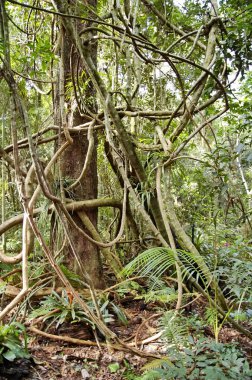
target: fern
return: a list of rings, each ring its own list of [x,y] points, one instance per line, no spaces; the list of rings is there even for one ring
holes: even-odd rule
[[[242,379],[246,380],[251,379],[252,372],[249,368],[249,363],[233,345],[228,344],[216,343],[212,341],[206,341],[205,337],[196,341],[190,349],[190,347],[183,353],[177,353],[174,364],[164,360],[155,360],[147,365],[143,368],[146,372],[141,378],[141,380],[173,380],[178,379],[182,380],[217,379]]]
[[[173,289],[165,287],[165,288],[160,289],[156,290],[151,290],[146,293],[135,297],[135,299],[144,299],[146,303],[151,302],[156,302],[167,303],[172,302],[177,300],[178,296],[177,292]]]
[[[148,289],[152,289],[161,290],[167,287],[167,285],[165,281],[161,278],[153,277],[151,274],[147,279],[147,285]]]
[[[147,371],[159,369],[164,367],[165,366],[172,366],[174,365],[168,357],[164,357],[160,359],[158,359],[152,360],[152,361],[144,365],[142,368],[143,371]]]
[[[156,380],[163,379],[163,375],[164,371],[167,375],[174,367],[174,365],[168,357],[164,357],[160,359],[156,359],[145,365],[142,369],[145,372],[141,378],[141,380]],[[173,377],[169,377],[169,379],[173,379]]]
[[[184,321],[182,323],[180,316],[176,313],[172,311],[167,311],[164,315],[161,321],[161,326],[163,327],[164,331],[163,336],[171,345],[175,346],[175,348],[179,350],[181,347],[185,345],[188,339],[188,328]]]
[[[141,380],[160,380],[161,378],[161,374],[156,370],[151,370],[153,371],[144,374],[141,378]]]
[[[207,307],[205,312],[205,316],[207,323],[211,326],[215,326],[216,322],[218,319],[218,310],[215,308],[211,307]]]

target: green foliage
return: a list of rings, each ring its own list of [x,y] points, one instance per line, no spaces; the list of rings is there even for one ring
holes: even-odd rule
[[[231,308],[227,311],[225,316],[224,319],[221,315],[221,319],[217,309],[210,306],[208,308],[207,306],[205,313],[205,317],[207,322],[212,328],[214,332],[215,337],[215,341],[218,342],[219,338],[219,334],[226,319],[230,314],[231,310]]]
[[[131,280],[126,282],[124,282],[120,284],[117,288],[117,293],[122,296],[126,294],[130,293],[137,296],[140,294],[144,293],[144,289],[138,282]]]
[[[17,322],[13,322],[12,324],[8,325],[0,325],[0,362],[2,363],[4,359],[9,360],[7,361],[12,361],[19,358],[29,358],[27,347],[27,339],[25,329],[23,325]],[[24,342],[24,347],[21,341],[21,336],[23,336]]]
[[[93,323],[87,316],[83,310],[81,309],[79,305],[72,301],[71,296],[70,298],[64,289],[60,295],[53,291],[51,295],[45,297],[41,302],[39,307],[33,310],[30,314],[30,318],[36,318],[44,316],[44,320],[50,320],[50,324],[56,323],[56,328],[60,325],[65,322],[69,322],[73,323],[77,322],[82,321],[88,324],[93,328],[95,327]],[[106,296],[98,299],[98,306],[100,310],[101,315],[105,323],[109,323],[113,322],[115,318],[114,315],[116,315],[119,321],[123,324],[127,325],[127,319],[124,313],[121,308],[108,300]],[[88,301],[87,304],[91,310],[95,311],[95,307],[92,301]]]
[[[146,380],[157,379],[204,380],[216,379],[225,380],[237,378],[247,380],[250,378],[252,372],[246,359],[233,343],[227,344],[217,343],[211,340],[207,340],[203,335],[204,321],[196,316],[189,317],[177,312],[170,311],[165,313],[161,320],[160,326],[164,330],[163,339],[167,346],[167,353],[170,357],[152,361],[141,368],[144,372],[142,379]],[[206,312],[207,321],[211,324],[215,323],[218,316],[216,311],[209,308]],[[193,331],[195,338],[190,335]]]
[[[241,379],[248,380],[252,377],[252,372],[249,368],[249,363],[235,346],[227,344],[217,343],[203,339],[199,339],[196,343],[189,348],[185,348],[184,352],[177,353],[173,363],[168,360],[155,361],[142,368],[149,371],[142,376],[142,380],[162,379],[173,380],[177,379],[184,380],[208,380],[212,379],[221,380]],[[148,370],[149,368],[155,368],[152,370]]]
[[[60,267],[62,271],[67,278],[74,287],[83,286],[83,282],[80,277],[75,273],[66,267],[65,265],[61,264],[60,263]]]
[[[251,61],[252,53],[250,40],[252,31],[251,22],[250,24],[252,9],[252,5],[250,1],[230,0],[221,0],[220,3],[221,7],[220,9],[221,13],[228,21],[225,22],[225,30],[229,37],[221,41],[223,52],[228,60],[231,64],[233,68],[240,71],[242,76],[244,76],[244,72],[248,68]]]
[[[110,303],[110,301],[106,296],[98,299],[98,306],[100,310],[101,315],[105,323],[110,323],[114,321],[114,316],[111,312],[110,307],[112,303]],[[90,308],[94,310],[94,307],[93,302],[89,302],[88,304]],[[122,311],[114,305],[114,311],[115,309],[118,313],[119,315],[119,310]],[[121,318],[121,315],[120,316]]]
[[[231,300],[242,305],[244,303],[252,303],[251,282],[252,265],[250,256],[252,251],[251,247],[242,239],[238,239],[232,243],[225,242],[222,247],[218,250],[217,261],[217,267],[215,271],[215,275],[221,283],[225,284],[223,289],[227,297]]]
[[[136,295],[135,299],[144,299],[145,303],[154,302],[159,302],[164,304],[169,303],[176,301],[178,296],[176,291],[172,288],[166,287],[162,287],[161,289],[155,290],[151,289],[145,293],[137,296]]]
[[[120,367],[119,363],[117,362],[113,363],[112,363],[108,365],[108,369],[109,369],[111,373],[115,373],[118,372],[118,371]]]
[[[166,340],[170,347],[175,347],[176,350],[179,350],[179,348],[184,346],[187,342],[188,338],[188,327],[186,323],[183,323],[184,321],[183,317],[181,317],[175,312],[171,310],[172,311],[169,311],[165,312],[161,320],[161,325],[164,330],[163,335],[164,339]]]
[[[168,248],[155,247],[147,250],[143,252],[139,255],[124,268],[123,274],[127,276],[131,275],[135,272],[139,275],[148,277],[150,276],[154,279],[159,278],[169,269],[174,266],[175,262],[174,252]]]
[[[216,322],[217,319],[218,321],[218,315],[219,317],[218,310],[217,312],[216,308],[211,307],[207,307],[205,311],[205,317],[208,324],[208,325],[213,326],[215,326]]]
[[[139,380],[142,378],[137,376],[135,372],[131,365],[127,360],[123,360],[123,363],[120,364],[117,362],[112,363],[108,365],[108,368],[111,373],[117,374],[118,378],[128,380]]]
[[[241,245],[219,248],[225,233],[234,236],[239,232],[241,223],[251,215],[249,197],[241,199],[245,193],[243,182],[237,173],[237,159],[239,158],[250,189],[252,176],[250,167],[252,160],[250,129],[251,125],[251,75],[245,82],[236,100],[230,99],[231,112],[219,123],[209,123],[192,141],[187,140],[190,133],[222,108],[224,102],[220,97],[216,103],[204,109],[204,103],[220,89],[220,85],[204,73],[205,88],[200,96],[200,79],[201,71],[192,64],[184,63],[186,57],[203,66],[206,62],[205,49],[197,47],[197,42],[207,45],[208,39],[211,3],[203,0],[187,0],[181,2],[155,0],[151,2],[166,20],[167,24],[141,2],[132,0],[129,16],[125,11],[126,1],[112,2],[101,0],[96,10],[103,21],[106,12],[112,16],[111,25],[98,24],[99,30],[82,35],[83,41],[90,37],[90,47],[98,45],[97,69],[114,104],[119,111],[135,111],[138,116],[134,119],[119,114],[128,136],[134,143],[135,151],[143,165],[148,179],[140,183],[129,175],[136,169],[132,162],[128,166],[129,181],[147,210],[151,207],[151,201],[155,195],[155,171],[166,155],[160,147],[148,149],[148,145],[160,144],[155,129],[158,125],[163,131],[168,127],[164,137],[168,142],[176,127],[183,127],[182,133],[171,140],[173,153],[182,142],[188,142],[180,157],[174,155],[171,170],[171,189],[176,205],[176,211],[180,220],[188,226],[188,233],[201,253],[205,248],[206,261],[213,256],[211,269],[219,280],[225,293],[240,306],[233,313],[237,320],[248,316],[245,307],[251,300],[251,264],[245,254],[241,253]],[[64,49],[60,44],[67,35],[60,37],[59,18],[51,26],[51,15],[6,2],[9,20],[10,52],[13,72],[27,109],[32,133],[43,130],[42,120],[53,112],[52,97],[57,104],[57,77],[59,57]],[[227,77],[224,68],[227,63],[229,72],[239,71],[243,77],[251,59],[251,5],[249,0],[220,0],[220,19],[211,20],[218,25],[215,58],[209,68],[221,81],[226,89],[231,79]],[[174,275],[177,259],[172,250],[158,247],[143,252],[125,268],[124,273],[129,276],[135,273],[148,279],[147,293],[137,282],[130,282],[117,289],[119,294],[131,293],[147,302],[156,301],[166,304],[177,300],[177,291],[164,285],[163,278],[166,274]],[[58,326],[64,322],[84,321],[93,325],[83,311],[64,291],[61,296],[53,293],[42,301],[39,308],[33,311],[32,317],[42,316]],[[86,105],[90,106],[90,96],[86,94],[91,82],[79,60],[77,71],[74,63],[80,59],[74,48],[70,50],[72,74],[65,72],[65,115],[70,124],[78,112],[73,111],[75,102],[81,103],[84,98]],[[104,141],[109,142],[106,133],[98,133],[99,196],[120,198],[122,193],[117,176],[104,158]],[[163,319],[164,338],[179,355],[182,347],[188,347],[188,324],[183,316],[168,312]],[[203,265],[192,253],[177,250],[184,281],[191,277],[207,287]],[[116,233],[119,216],[112,208],[102,208],[99,212],[99,226],[103,240],[111,240]],[[43,236],[48,244],[52,233],[60,251],[63,241],[63,229],[59,226],[52,232],[48,221],[48,201],[43,203],[41,196],[38,202],[42,208],[38,225]],[[189,375],[187,361],[196,353],[191,349],[193,354],[181,354],[181,366],[161,361],[159,370],[170,366],[175,378],[200,378],[202,365],[197,365]],[[106,323],[112,322],[116,316],[124,325],[128,322],[122,310],[105,297],[98,300],[99,308]],[[129,151],[118,136],[117,125],[112,118],[108,121],[116,149],[126,162]],[[38,159],[45,158],[48,162],[57,144],[52,143],[40,145],[42,134],[34,139]],[[4,86],[0,94],[6,131],[10,129],[11,111],[4,112],[10,92]],[[73,3],[67,11],[78,15],[96,17],[84,2]],[[8,236],[7,251],[18,251],[21,246],[21,232],[17,231]],[[129,196],[133,215],[138,224],[140,235],[145,236],[148,228],[139,215],[136,205]],[[92,103],[97,101],[97,122],[101,128],[104,120],[104,98],[101,102],[93,95]],[[63,272],[73,285],[79,287],[83,285],[79,277],[60,264]],[[141,117],[140,113],[147,110],[158,111],[171,111],[172,117],[160,116]],[[21,143],[19,161],[22,168],[30,166],[31,160]],[[208,308],[205,316],[210,326],[215,326],[219,316],[215,309]],[[187,114],[180,95],[182,86],[188,94],[188,124],[184,123]],[[10,178],[0,185],[0,189],[10,193],[14,176],[8,168]],[[43,269],[29,264],[29,277],[39,277]],[[7,214],[11,215],[21,207],[8,199]],[[222,377],[216,370],[217,365],[207,369],[210,378]],[[55,177],[52,184],[54,195],[59,195],[60,186]],[[125,238],[132,239],[130,223],[126,223]],[[64,156],[59,160],[51,174],[63,166]],[[59,116],[55,113],[47,125],[54,125]],[[169,27],[169,21],[180,28],[179,34]],[[2,142],[3,148],[12,142],[9,135]],[[65,189],[73,179],[67,177],[62,184]],[[25,137],[22,128],[18,128],[18,139]],[[72,96],[74,82],[77,87],[77,99]],[[4,54],[6,48],[1,41],[0,54]],[[165,203],[165,174],[162,189]],[[53,130],[43,137],[51,137],[56,134]],[[73,193],[68,191],[67,198],[74,198]],[[199,92],[199,99],[194,103],[194,96]],[[195,224],[197,230],[193,237],[192,228]],[[148,375],[157,378],[159,371]],[[13,200],[18,199],[17,192],[13,192]],[[184,84],[178,85],[178,75]],[[191,101],[197,113],[190,109]],[[90,309],[95,310],[93,303],[89,302]],[[39,95],[36,91],[36,87],[43,91]],[[178,57],[169,57],[170,52]],[[106,40],[99,39],[105,34]],[[131,38],[131,30],[136,37]],[[34,255],[35,266],[38,261]]]
[[[51,323],[56,323],[56,327],[65,322],[73,322],[84,321],[89,324],[93,324],[87,317],[83,311],[75,303],[70,300],[65,290],[63,290],[61,296],[54,291],[53,291],[51,295],[45,297],[41,302],[39,307],[33,310],[30,314],[30,318],[35,318],[43,316],[45,317],[44,320],[51,320]]]
[[[128,276],[136,273],[141,276],[146,277],[153,283],[153,288],[159,284],[159,281],[165,273],[169,270],[173,272],[176,260],[173,250],[169,248],[156,247],[147,250],[141,253],[124,268],[123,273],[124,275]],[[207,286],[204,269],[202,268],[203,258],[201,259],[193,254],[182,250],[177,250],[178,256],[180,261],[183,265],[182,270],[184,278],[189,279],[192,275],[197,281],[199,280]]]
[[[115,303],[111,302],[110,303],[110,304],[114,313],[117,317],[118,321],[120,321],[121,324],[126,325],[128,324],[128,321],[126,316],[122,309],[117,305]]]
[[[7,282],[4,282],[4,281],[0,283],[0,294],[4,294],[7,284]]]
[[[163,367],[163,365],[169,364],[167,365],[172,366],[173,364],[169,358],[163,357],[164,358],[160,359],[153,360],[145,365],[144,366],[142,369],[144,371],[146,371],[158,369]]]
[[[141,380],[141,376],[140,378],[139,376],[135,374],[133,370],[130,369],[125,371],[124,372],[122,376],[122,379],[129,380]]]

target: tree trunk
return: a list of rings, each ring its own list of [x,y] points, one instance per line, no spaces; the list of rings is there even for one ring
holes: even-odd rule
[[[75,81],[80,80],[81,84],[87,83],[88,78],[80,61],[77,53],[72,46],[69,36],[63,28],[61,38],[61,46],[60,50],[61,66],[57,85],[55,86],[54,99],[55,121],[56,125],[66,125],[67,128],[86,123],[90,118],[85,110],[86,105],[91,112],[96,112],[95,92],[90,81],[87,85],[84,91],[82,88],[82,98],[78,92],[78,99],[76,99],[76,90],[74,91]],[[72,144],[66,149],[62,157],[60,166],[61,186],[63,185],[64,197],[78,200],[97,199],[98,180],[97,171],[97,137],[94,132],[94,145],[92,154],[85,174],[75,186],[67,192],[67,187],[79,177],[83,168],[87,154],[89,143],[87,133],[75,133],[70,136],[73,140]],[[102,270],[100,255],[98,248],[78,232],[74,227],[69,225],[69,232],[74,243],[75,249],[81,263],[87,272],[95,288],[104,288],[105,285]],[[67,244],[64,250],[65,256],[65,264],[72,270],[81,276],[82,271],[77,262],[73,257],[70,246]],[[97,209],[85,211],[95,227],[97,224]],[[90,50],[90,55],[96,66],[97,47],[94,44]],[[83,224],[75,211],[72,216],[76,224],[83,229]],[[76,22],[76,26],[79,31],[83,28],[83,24]],[[63,87],[64,97],[62,94],[61,76],[63,76],[64,83]],[[95,6],[97,1],[89,1],[90,5]],[[65,143],[65,138],[61,138],[60,144]],[[62,106],[62,95],[64,99],[64,105]],[[71,3],[76,6],[75,1]],[[66,111],[62,111],[63,106]],[[83,103],[84,98],[85,105]]]

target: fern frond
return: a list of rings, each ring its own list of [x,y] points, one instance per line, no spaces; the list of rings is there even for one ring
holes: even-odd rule
[[[160,380],[162,379],[161,375],[158,370],[153,370],[151,371],[146,373],[141,376],[141,380]]]
[[[151,302],[159,302],[166,303],[173,302],[177,300],[178,296],[177,292],[173,289],[165,287],[162,288],[157,290],[153,290],[152,287],[147,293],[136,296],[135,299],[144,299],[146,303]]]
[[[174,366],[174,365],[168,357],[164,357],[160,359],[158,359],[152,360],[152,361],[144,365],[142,368],[143,371],[147,371],[159,369],[164,367],[165,366]]]
[[[215,325],[217,320],[218,320],[218,310],[215,308],[211,307],[207,307],[205,311],[205,317],[207,322],[210,326],[214,326]]]
[[[147,280],[147,287],[149,290],[153,290],[155,287],[155,290],[162,290],[166,288],[167,288],[167,286],[165,282],[161,279],[156,277],[150,276],[149,276]]]
[[[164,315],[162,319],[162,325],[164,329],[164,333],[163,335],[168,341],[170,343],[174,345],[178,348],[186,343],[188,336],[188,330],[187,326],[183,323],[181,323],[179,315],[173,312],[174,311],[169,311],[164,314]]]

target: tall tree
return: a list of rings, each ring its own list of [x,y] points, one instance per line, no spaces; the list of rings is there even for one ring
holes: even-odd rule
[[[68,133],[63,137],[59,134],[59,141],[57,145],[63,145],[69,138],[70,144],[63,154],[60,165],[59,181],[64,198],[69,198],[72,200],[89,200],[97,198],[98,190],[97,165],[97,137],[92,125],[87,131],[75,133],[74,127],[88,123],[93,117],[97,111],[96,97],[93,85],[86,73],[78,52],[73,44],[69,32],[63,27],[60,18],[55,26],[56,32],[56,43],[59,43],[58,52],[60,59],[58,66],[55,67],[57,82],[54,88],[54,114],[55,124],[62,126]],[[84,267],[95,287],[100,288],[104,287],[104,282],[99,251],[97,246],[89,241],[73,226],[69,225],[69,233],[74,242],[75,250],[79,260],[74,259],[69,243],[64,249],[66,256],[66,261],[69,267],[75,270],[78,274],[82,275],[82,268]],[[73,22],[73,26],[78,34],[84,33],[86,28],[90,27],[91,23],[82,23],[78,20]],[[86,216],[95,227],[97,227],[97,208],[86,212]],[[75,13],[80,14],[80,5],[75,0],[68,4],[68,14]],[[96,67],[97,58],[97,44],[93,44],[89,49],[90,58]],[[80,212],[73,212],[72,217],[75,223],[81,228],[84,228],[81,219]],[[96,7],[96,1],[89,1],[88,5],[95,11]],[[69,133],[69,128],[74,131]]]

